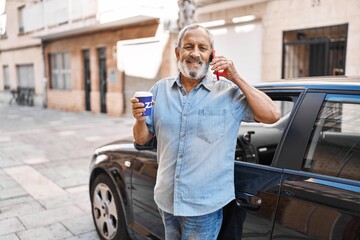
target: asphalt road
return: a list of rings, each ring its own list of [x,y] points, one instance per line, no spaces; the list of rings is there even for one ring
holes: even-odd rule
[[[79,113],[65,112],[37,107],[30,107],[0,104],[0,240],[64,239],[68,240],[83,239],[98,239],[91,216],[91,210],[88,189],[89,167],[90,160],[93,150],[97,147],[120,138],[131,136],[134,119],[127,117],[110,117],[106,115],[95,115],[91,113]]]

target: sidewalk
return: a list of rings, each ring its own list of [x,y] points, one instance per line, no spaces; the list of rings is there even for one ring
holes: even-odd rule
[[[90,113],[78,113],[64,112],[36,107],[0,105],[0,240],[65,239],[69,240],[82,239],[98,239],[92,220],[88,188],[89,168],[90,158],[95,148],[111,141],[132,135],[132,130],[133,119],[127,117],[117,118],[104,115],[94,115]]]

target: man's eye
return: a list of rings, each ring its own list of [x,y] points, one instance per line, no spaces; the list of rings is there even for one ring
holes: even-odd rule
[[[205,47],[200,47],[200,50],[203,51],[207,51],[209,49]]]
[[[191,46],[185,46],[184,49],[189,50],[193,49],[193,47]]]

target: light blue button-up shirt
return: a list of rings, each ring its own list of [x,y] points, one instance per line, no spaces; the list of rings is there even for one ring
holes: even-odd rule
[[[240,89],[230,81],[223,79],[216,81],[216,77],[209,72],[206,76],[191,92],[187,93],[180,82],[180,78],[168,78],[158,81],[150,90],[156,103],[153,107],[153,114],[147,118],[148,129],[156,135],[158,143],[157,148],[158,168],[156,185],[154,191],[154,199],[159,208],[166,212],[181,216],[197,216],[213,212],[221,208],[234,198],[234,160],[236,140],[241,121],[253,121],[253,113]]]

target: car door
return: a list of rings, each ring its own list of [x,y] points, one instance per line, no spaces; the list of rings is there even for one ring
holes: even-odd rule
[[[134,223],[132,227],[136,234],[138,239],[164,239],[164,231],[163,224],[156,205],[154,201],[154,190],[156,179],[157,168],[156,151],[154,150],[141,150],[136,158],[132,163],[132,200]]]
[[[310,120],[309,137],[297,142],[302,145],[305,140],[304,153],[300,155],[300,159],[289,157],[288,161],[293,160],[298,163],[294,170],[285,170],[281,185],[281,191],[272,239],[342,239],[351,240],[360,239],[360,115],[360,98],[359,93],[351,94],[344,92],[337,94],[332,92],[324,96],[324,100],[311,101],[311,105],[320,105],[316,120]]]
[[[278,90],[279,91],[266,92],[280,108],[282,117],[277,123],[273,124],[251,123],[241,123],[239,135],[235,156],[235,189],[236,203],[230,204],[224,208],[224,220],[222,229],[218,239],[270,239],[273,227],[279,195],[282,178],[283,170],[272,165],[276,158],[278,147],[282,140],[284,134],[287,130],[288,123],[292,121],[293,114],[293,110],[299,101],[302,91]]]

